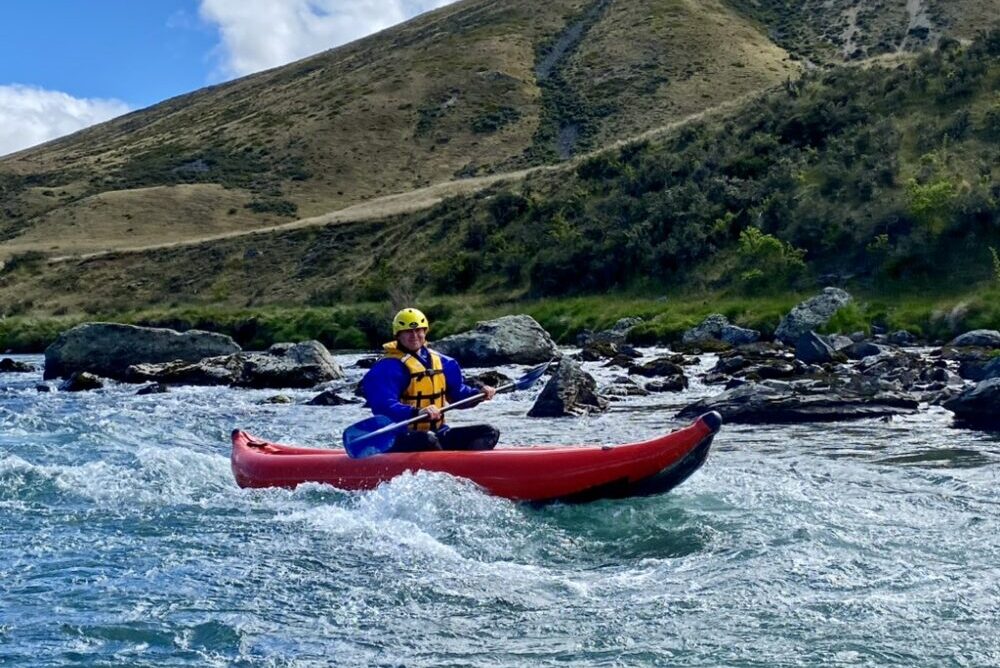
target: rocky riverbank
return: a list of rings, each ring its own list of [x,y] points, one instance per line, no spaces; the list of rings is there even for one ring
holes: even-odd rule
[[[760,332],[737,327],[717,313],[685,333],[672,354],[652,356],[628,343],[629,331],[642,321],[638,318],[624,319],[607,331],[584,333],[579,352],[565,358],[547,331],[527,315],[514,315],[479,323],[474,329],[435,342],[433,347],[458,359],[468,370],[479,368],[481,382],[494,384],[496,377],[481,373],[482,368],[562,359],[552,367],[547,384],[528,415],[540,417],[576,416],[606,411],[611,404],[658,392],[680,392],[691,383],[688,370],[709,353],[717,360],[697,380],[720,391],[684,407],[676,416],[689,419],[711,410],[719,411],[728,422],[773,423],[849,420],[912,413],[930,406],[945,406],[964,425],[989,429],[1000,427],[1000,333],[992,330],[969,331],[941,346],[931,346],[906,331],[819,334],[835,313],[852,299],[844,290],[829,288],[791,310],[779,323],[773,340],[763,340]],[[276,344],[264,352],[244,352],[230,337],[206,332],[185,332],[102,323],[90,323],[68,330],[45,353],[45,379],[64,378],[58,389],[66,391],[100,389],[104,378],[142,385],[141,392],[162,391],[172,385],[224,385],[249,388],[316,388],[316,404],[339,405],[356,389],[338,385],[345,372],[326,348],[316,341]],[[577,362],[598,362],[622,372],[602,387]],[[17,372],[11,360],[5,368]]]

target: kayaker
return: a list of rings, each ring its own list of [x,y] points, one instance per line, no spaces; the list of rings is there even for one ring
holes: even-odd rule
[[[421,413],[428,417],[409,426],[408,430],[397,436],[389,452],[408,452],[428,450],[488,450],[494,448],[499,438],[499,430],[491,425],[483,424],[455,427],[447,426],[441,409],[447,405],[482,392],[485,400],[493,399],[495,387],[483,386],[480,390],[465,384],[461,368],[455,360],[428,348],[425,341],[430,326],[425,315],[415,308],[403,308],[392,320],[392,330],[395,340],[384,344],[384,356],[373,365],[361,381],[362,391],[373,413],[400,423]]]

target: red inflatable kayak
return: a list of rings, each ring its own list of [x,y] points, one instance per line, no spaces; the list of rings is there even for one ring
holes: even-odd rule
[[[305,482],[326,483],[345,490],[370,489],[405,472],[428,471],[441,472],[469,479],[494,495],[522,501],[587,501],[600,498],[619,498],[663,493],[678,485],[702,465],[722,421],[718,413],[710,411],[687,427],[645,442],[614,446],[544,446],[514,447],[475,452],[445,451],[383,454],[362,459],[350,459],[343,450],[294,447],[267,442],[237,429],[232,434],[232,470],[239,487],[292,487]]]

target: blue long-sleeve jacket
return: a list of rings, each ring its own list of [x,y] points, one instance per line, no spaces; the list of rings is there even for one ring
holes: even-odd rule
[[[373,414],[386,416],[394,422],[402,421],[415,416],[419,411],[414,407],[403,403],[399,400],[410,382],[409,372],[400,360],[393,358],[383,358],[374,364],[361,381],[362,391]],[[445,390],[447,402],[453,403],[477,394],[480,390],[465,384],[460,366],[454,359],[439,353],[446,382]],[[429,353],[426,347],[419,350],[416,356],[425,367],[431,367],[431,361]]]

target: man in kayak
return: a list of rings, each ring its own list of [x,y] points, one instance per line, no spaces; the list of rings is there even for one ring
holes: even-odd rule
[[[408,452],[428,450],[488,450],[494,448],[499,438],[499,430],[490,425],[482,424],[458,427],[449,427],[441,410],[448,404],[482,393],[485,401],[492,399],[496,389],[486,385],[479,390],[464,383],[461,368],[455,360],[427,348],[425,339],[430,326],[425,315],[416,308],[404,308],[393,318],[392,329],[395,340],[384,345],[384,357],[375,363],[362,380],[361,389],[373,414],[385,416],[395,422],[401,422],[422,413],[428,418],[411,424],[408,430],[397,436],[389,452]]]

